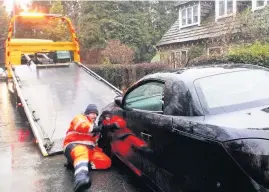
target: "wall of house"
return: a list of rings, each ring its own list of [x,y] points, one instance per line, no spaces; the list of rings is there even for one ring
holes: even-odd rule
[[[198,41],[194,41],[192,42],[180,43],[168,45],[169,46],[164,46],[159,49],[160,51],[160,58],[161,62],[164,62],[172,68],[180,68],[185,66],[194,55],[201,54],[201,55],[206,54],[207,47],[207,43],[206,42]]]
[[[194,59],[196,59],[200,57],[203,58],[208,57],[225,55],[228,52],[229,48],[229,44],[227,44],[220,38],[211,38],[209,39],[200,40],[182,43],[172,44],[160,47],[159,49],[160,51],[160,58],[161,62],[164,62],[172,68],[178,68],[185,67],[187,63]],[[187,57],[186,59],[182,58],[182,51],[187,51]],[[240,39],[238,40],[236,39],[233,41],[229,43],[235,44],[239,43]]]

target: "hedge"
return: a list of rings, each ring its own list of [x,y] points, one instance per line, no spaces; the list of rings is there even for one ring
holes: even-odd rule
[[[220,56],[213,56],[209,57],[207,56],[203,56],[196,58],[191,61],[190,62],[188,66],[208,65],[213,64],[233,64],[237,63],[244,64],[248,64],[261,65],[267,67],[269,66],[269,44],[267,43],[262,43],[258,41],[255,42],[251,44],[232,45],[226,55]]]
[[[257,41],[252,44],[235,46],[231,48],[227,56],[228,60],[233,62],[236,63],[254,64],[257,65],[269,66],[269,44],[267,43],[262,43],[258,41]]]
[[[269,67],[269,43],[261,43],[257,41],[252,44],[231,46],[228,53],[223,56],[214,57],[202,56],[198,58],[191,60],[188,66],[194,66],[216,64],[231,64],[235,63],[260,65],[262,66]],[[127,65],[121,65],[117,64],[111,65],[86,65],[102,77],[107,80],[115,86],[122,90],[124,90],[128,87],[132,85],[134,82],[148,74],[166,70],[170,69],[169,65],[161,62],[154,63],[146,63]]]
[[[92,70],[105,79],[118,88],[122,90],[124,90],[138,80],[146,75],[157,72],[163,71],[169,69],[168,65],[164,63],[158,62],[154,63],[146,63],[127,65],[116,64],[110,65],[86,65],[88,68]]]

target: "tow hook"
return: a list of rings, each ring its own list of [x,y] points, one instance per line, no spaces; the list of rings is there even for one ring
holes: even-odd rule
[[[49,140],[47,140],[44,145],[44,146],[47,151],[51,149],[54,144],[55,143]]]

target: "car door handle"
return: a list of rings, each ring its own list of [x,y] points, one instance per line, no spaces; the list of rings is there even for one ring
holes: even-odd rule
[[[152,135],[149,134],[144,132],[141,132],[141,137],[145,139],[146,140],[148,140],[152,138]]]

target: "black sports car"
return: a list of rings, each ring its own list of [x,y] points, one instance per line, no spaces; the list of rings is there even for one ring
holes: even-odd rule
[[[165,72],[148,75],[137,82],[132,86],[121,96],[116,97],[114,102],[102,109],[112,113],[111,122],[118,123],[118,129],[109,133],[111,151],[138,175],[144,178],[160,191],[171,192],[185,191],[244,192],[257,191],[262,192],[269,191],[269,83],[269,72],[267,68],[250,65],[227,65],[205,66],[181,69],[175,72]]]

